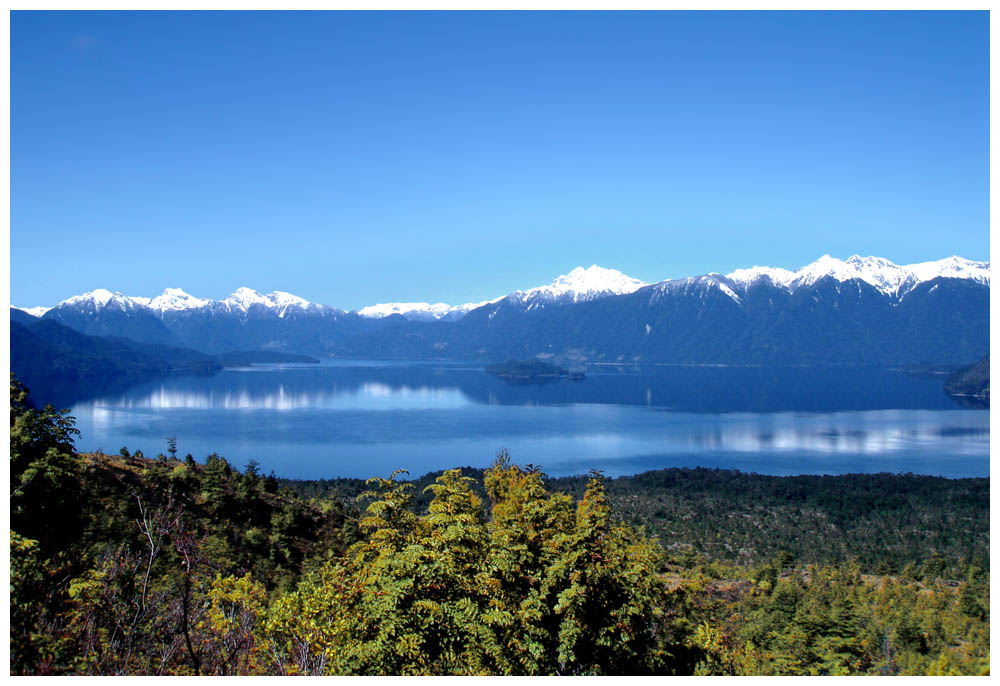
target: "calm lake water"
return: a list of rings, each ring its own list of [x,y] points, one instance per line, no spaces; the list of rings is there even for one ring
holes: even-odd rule
[[[370,477],[405,467],[413,476],[454,466],[488,467],[499,447],[507,448],[517,464],[534,463],[553,476],[584,473],[594,467],[614,476],[673,466],[708,466],[779,475],[811,473],[908,472],[954,477],[989,476],[989,410],[965,408],[942,392],[942,378],[884,370],[651,367],[599,367],[590,369],[585,380],[518,386],[487,374],[476,364],[328,361],[320,365],[265,365],[225,370],[211,377],[171,377],[76,401],[70,408],[80,430],[78,449],[117,452],[123,445],[151,456],[166,451],[166,436],[177,436],[179,455],[191,453],[200,461],[215,451],[240,468],[254,458],[265,472],[295,478]]]

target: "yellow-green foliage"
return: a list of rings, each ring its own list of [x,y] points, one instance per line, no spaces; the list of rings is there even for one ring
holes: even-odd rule
[[[224,577],[217,575],[208,593],[208,609],[198,626],[211,640],[203,653],[211,657],[208,672],[221,675],[247,675],[257,670],[256,659],[257,649],[255,633],[258,618],[267,602],[264,588],[255,582],[247,575],[240,578],[232,576]]]
[[[315,673],[320,666],[327,674],[516,674],[645,673],[665,670],[669,666],[660,614],[668,593],[656,571],[658,547],[638,532],[612,524],[602,481],[595,477],[576,509],[567,495],[548,493],[539,473],[515,467],[503,456],[485,478],[491,502],[490,516],[484,516],[482,504],[458,469],[445,472],[429,489],[434,495],[427,515],[417,518],[410,509],[410,486],[391,479],[371,479],[366,514],[360,524],[369,536],[341,559],[335,559],[295,592],[275,598],[259,631],[264,644],[270,646],[274,670],[280,673]]]

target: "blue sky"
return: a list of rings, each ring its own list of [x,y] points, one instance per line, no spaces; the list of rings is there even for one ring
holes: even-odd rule
[[[288,292],[348,309],[390,300],[477,301],[546,282],[578,265],[599,264],[650,281],[760,264],[796,269],[825,253],[844,258],[856,253],[908,263],[953,255],[988,260],[988,13],[183,13],[13,12],[11,23],[11,302],[23,306],[45,305],[99,287],[147,297],[175,285],[201,297],[222,298],[240,286]]]

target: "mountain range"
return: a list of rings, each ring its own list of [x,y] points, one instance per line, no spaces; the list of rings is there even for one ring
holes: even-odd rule
[[[122,337],[141,342],[187,347],[208,354],[255,349],[338,357],[489,360],[543,358],[565,363],[632,362],[686,364],[825,364],[848,365],[963,364],[984,356],[988,349],[990,265],[957,257],[903,266],[882,258],[854,256],[846,260],[825,256],[797,271],[757,266],[723,275],[715,273],[648,284],[612,269],[580,267],[544,286],[521,290],[484,302],[453,306],[440,303],[385,303],[350,312],[278,291],[264,295],[245,287],[218,301],[198,298],[174,287],[153,298],[131,297],[101,289],[66,299],[54,307],[12,310],[12,318],[40,316],[89,335]]]

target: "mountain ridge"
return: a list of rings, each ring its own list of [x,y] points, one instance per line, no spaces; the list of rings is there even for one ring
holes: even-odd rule
[[[313,303],[279,290],[265,295],[244,287],[222,301],[205,301],[173,288],[156,298],[132,299],[102,289],[68,299],[42,315],[90,335],[119,336],[142,342],[188,347],[211,355],[245,348],[331,357],[464,360],[549,359],[568,365],[602,362],[693,364],[900,365],[933,363],[965,364],[988,353],[990,264],[954,257],[902,267],[882,258],[852,256],[845,261],[826,256],[796,271],[761,267],[648,283],[602,267],[577,268],[546,286],[517,291],[461,312],[442,304],[426,306],[444,314],[409,311],[401,303],[370,316]]]
[[[128,296],[102,288],[68,298],[51,307],[15,308],[36,316],[43,316],[50,310],[69,305],[84,305],[98,310],[115,303],[127,310],[139,305],[159,313],[221,306],[231,311],[248,312],[254,305],[277,311],[282,318],[289,309],[326,309],[376,318],[412,314],[420,320],[449,318],[512,297],[522,301],[571,299],[575,302],[611,295],[624,295],[645,287],[715,277],[746,286],[762,278],[792,290],[799,286],[810,286],[828,275],[839,281],[862,280],[889,294],[905,293],[920,283],[942,276],[971,279],[989,286],[989,262],[968,260],[957,256],[907,265],[897,265],[884,258],[854,255],[843,261],[825,254],[817,260],[795,271],[775,267],[759,266],[738,269],[725,275],[712,273],[663,280],[648,284],[614,269],[607,269],[594,264],[589,268],[579,267],[555,278],[550,284],[515,291],[490,300],[453,306],[446,303],[408,302],[385,302],[349,311],[329,305],[316,303],[283,291],[274,291],[265,295],[247,287],[241,287],[220,301],[196,297],[179,288],[167,287],[161,295],[152,297]]]

